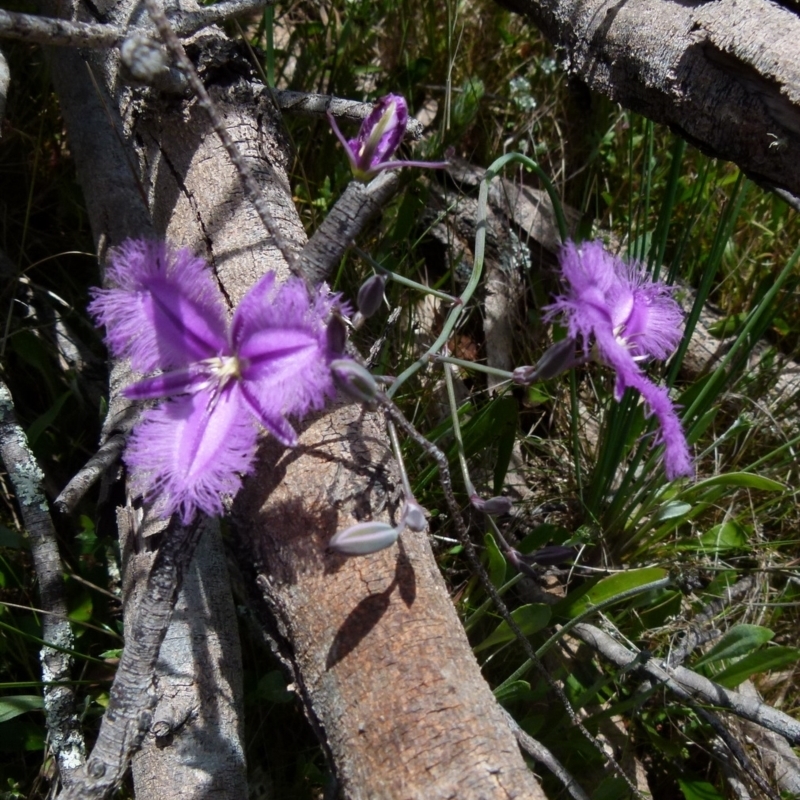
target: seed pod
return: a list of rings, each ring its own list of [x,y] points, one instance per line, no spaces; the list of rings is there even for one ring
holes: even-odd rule
[[[527,385],[539,380],[547,380],[553,378],[576,365],[578,361],[575,355],[575,339],[565,338],[549,347],[542,356],[534,367],[525,366],[515,369],[513,373],[513,379],[516,384]]]
[[[347,330],[345,322],[340,315],[334,313],[328,323],[326,334],[328,349],[333,353],[342,355],[345,354],[345,350],[347,339]]]

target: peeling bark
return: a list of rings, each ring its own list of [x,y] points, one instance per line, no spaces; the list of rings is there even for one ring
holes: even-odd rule
[[[752,179],[800,197],[800,22],[798,7],[761,0],[719,0],[699,3],[664,0],[587,0],[501,0],[503,5],[528,17],[565,55],[567,72],[615,101],[658,122],[667,123],[689,141],[713,155],[736,162]]]

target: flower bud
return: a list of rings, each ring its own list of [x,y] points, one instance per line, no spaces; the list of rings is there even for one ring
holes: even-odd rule
[[[576,549],[573,547],[567,547],[559,545],[548,545],[530,554],[523,554],[515,550],[511,550],[510,554],[510,558],[517,568],[521,570],[521,564],[536,564],[546,566],[554,566],[572,561],[576,555]]]
[[[525,366],[515,369],[513,373],[513,381],[518,384],[527,385],[539,380],[547,380],[553,378],[576,365],[578,361],[575,355],[576,342],[571,338],[565,338],[549,347],[542,356],[534,367]]]
[[[401,518],[401,524],[410,530],[416,532],[420,532],[425,530],[427,526],[427,521],[425,515],[425,510],[413,499],[407,499],[403,507]]]
[[[384,292],[386,281],[382,275],[374,275],[363,283],[359,290],[357,297],[357,305],[358,309],[365,318],[369,318],[378,311],[383,301]]]
[[[328,351],[333,354],[344,355],[345,351],[347,339],[347,328],[344,319],[338,314],[334,313],[329,320],[326,333]]]
[[[365,555],[377,552],[391,546],[398,540],[399,530],[386,523],[375,521],[369,521],[356,524],[342,531],[336,533],[329,542],[329,549],[344,555]]]
[[[337,385],[344,393],[354,400],[369,406],[374,406],[379,389],[375,380],[368,370],[353,360],[345,359],[339,359],[331,362],[332,374]]]
[[[474,494],[470,499],[471,504],[477,509],[490,516],[501,516],[510,513],[513,509],[512,501],[508,498],[503,496],[497,496],[485,500]]]

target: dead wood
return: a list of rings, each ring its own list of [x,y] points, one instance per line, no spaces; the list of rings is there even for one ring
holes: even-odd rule
[[[787,191],[796,198],[800,193],[800,54],[796,45],[800,38],[800,13],[795,5],[774,3],[767,0],[719,0],[709,3],[684,3],[667,0],[587,0],[501,0],[505,6],[528,17],[563,54],[568,73],[629,109],[671,126],[686,139],[712,155],[736,162],[752,179]]]

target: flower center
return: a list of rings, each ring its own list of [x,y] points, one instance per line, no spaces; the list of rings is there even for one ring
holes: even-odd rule
[[[204,360],[210,380],[209,382],[217,384],[217,390],[220,390],[233,381],[241,379],[243,370],[246,366],[237,355],[228,355],[209,358]]]

